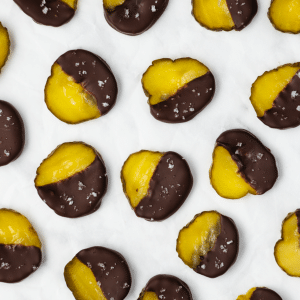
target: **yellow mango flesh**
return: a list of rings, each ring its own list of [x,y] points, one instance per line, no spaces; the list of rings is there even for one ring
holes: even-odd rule
[[[71,8],[76,9],[77,4],[77,0],[59,0],[65,3],[71,7]]]
[[[300,235],[298,231],[298,227],[297,222],[298,222],[296,214],[294,213],[284,221],[282,229],[282,237],[283,239],[278,242],[275,247],[275,257],[278,264],[286,273],[292,276],[300,277]]]
[[[65,143],[61,145],[52,152],[41,164],[37,170],[37,175],[35,181],[35,186],[42,186],[60,181],[70,177],[84,170],[95,160],[96,156],[95,150],[91,147],[82,143],[79,142],[75,143]]]
[[[220,216],[217,212],[211,211],[209,212],[205,212],[199,215],[189,224],[180,231],[177,241],[177,251],[179,256],[183,261],[187,265],[191,268],[196,268],[200,264],[201,260],[200,256],[205,256],[214,246],[221,229]]]
[[[116,6],[122,5],[125,1],[126,0],[103,0],[103,4],[105,8],[105,9],[109,10],[113,10]]]
[[[143,151],[131,154],[124,164],[122,170],[122,180],[125,187],[125,192],[130,201],[131,207],[135,208],[143,198],[147,195],[150,181],[152,177],[158,163],[163,155],[163,153],[147,151]]]
[[[236,163],[232,158],[229,152],[225,148],[221,146],[217,146],[214,151],[213,156],[213,163],[211,168],[210,177],[211,183],[213,187],[220,196],[225,198],[234,199],[238,199],[246,195],[247,193],[256,194],[256,192],[242,177],[239,172],[238,167]]]
[[[286,32],[296,33],[300,32],[300,0],[274,0],[271,5],[269,11],[269,15],[272,22],[277,29],[281,31]]]
[[[157,293],[151,292],[147,292],[149,291],[145,292],[141,300],[159,300],[159,299],[156,294]]]
[[[149,101],[150,105],[154,105],[161,102],[167,100],[171,96],[175,94],[178,90],[193,80],[206,74],[209,70],[207,67],[198,61],[190,58],[184,58],[173,61],[169,59],[163,59],[155,61],[152,64],[144,74],[142,79],[142,83],[144,88],[150,96]]]
[[[265,73],[256,80],[252,86],[250,99],[253,106],[256,112],[258,117],[262,117],[264,115],[265,111],[271,109],[274,101],[278,95],[286,86],[291,80],[296,73],[300,68],[299,66],[286,65]]]
[[[256,289],[256,287],[251,289],[250,289],[247,293],[246,295],[242,295],[238,296],[237,300],[250,300],[253,293]]]
[[[33,246],[41,248],[41,243],[38,236],[36,232],[26,217],[12,210],[4,209],[0,209],[0,244],[15,245],[19,244],[25,246]]]
[[[94,275],[90,268],[89,268],[74,256],[73,260],[68,263],[65,268],[64,275],[66,283],[68,287],[72,292],[76,300],[107,300],[102,291],[100,287],[100,282],[98,285]]]
[[[233,29],[235,25],[233,21],[230,13],[228,8],[226,0],[193,0],[193,14],[196,20],[202,25],[210,29],[215,30],[229,30]]]
[[[0,21],[0,70],[4,65],[8,57],[10,49],[10,44],[8,32],[2,25]]]
[[[65,73],[59,65],[56,63],[52,66],[51,75],[48,79],[45,89],[45,101],[49,110],[58,118],[63,121],[69,123],[74,124],[100,117],[100,112],[97,105],[97,102],[93,95],[89,94],[81,85],[75,82],[73,78]]]

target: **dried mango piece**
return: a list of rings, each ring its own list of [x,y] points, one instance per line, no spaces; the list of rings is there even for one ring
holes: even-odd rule
[[[95,212],[100,206],[102,198],[106,192],[107,186],[107,178],[105,165],[100,155],[95,149],[88,145],[81,142],[74,142],[72,143],[65,143],[57,147],[41,164],[37,170],[37,175],[35,179],[35,185],[39,195],[43,201],[59,215],[65,217],[74,218],[84,216]]]
[[[202,111],[207,104],[212,100],[215,90],[215,83],[214,76],[207,67],[197,60],[190,58],[182,58],[177,60],[165,59],[161,59],[154,61],[144,74],[142,78],[142,83],[145,94],[149,97],[150,113],[158,120],[169,123],[177,123],[189,121]]]
[[[157,300],[161,299],[168,300],[193,300],[191,292],[187,284],[178,278],[174,276],[170,275],[156,275],[149,280],[146,286],[141,293],[138,300]]]
[[[300,0],[272,0],[268,12],[268,16],[274,28],[282,32],[296,34],[300,32]]]
[[[251,90],[251,95],[250,100],[256,112],[258,117],[263,123],[272,128],[283,129],[299,126],[300,122],[300,63],[296,63],[294,64],[290,64],[284,65],[270,71],[265,72],[263,75],[259,76],[253,84]]]
[[[36,22],[40,24],[45,25],[57,27],[62,25],[70,21],[73,17],[77,8],[77,4],[78,0],[43,0],[39,1],[25,0],[14,0],[15,3],[20,7],[23,12],[29,16]]]
[[[134,35],[138,35],[146,31],[152,27],[164,12],[168,4],[169,0],[138,0],[140,1],[132,0],[103,0],[104,13],[106,20],[110,26],[121,33],[134,36]]]
[[[264,288],[256,287],[249,290],[246,295],[242,295],[238,296],[237,300],[282,300],[282,298],[274,291],[270,289],[263,287]]]
[[[10,41],[8,32],[6,28],[0,23],[0,73],[2,68],[3,67],[7,60],[10,52]]]
[[[212,30],[221,31],[219,30],[229,31],[234,29],[239,31],[246,27],[253,19],[257,12],[257,0],[192,0],[193,8],[192,13],[198,23],[204,27],[208,29]]]
[[[239,238],[237,229],[233,220],[215,211],[207,211],[195,216],[193,220],[182,229],[179,233],[177,241],[177,252],[182,261],[196,272],[207,277],[214,278],[224,274],[236,260],[238,254],[239,244]]]
[[[300,208],[293,213],[290,213],[284,220],[282,224],[281,239],[276,243],[274,253],[276,261],[280,268],[288,274],[288,275],[296,277],[300,277]]]
[[[119,253],[110,249],[102,247],[92,247],[81,251],[65,266],[64,275],[67,286],[72,292],[76,300],[90,299],[93,300],[123,300],[127,295],[131,286],[131,274],[127,263],[124,257]]]
[[[229,199],[238,199],[249,193],[256,195],[260,195],[271,189],[277,179],[278,175],[275,159],[268,148],[265,147],[256,137],[246,130],[238,129],[226,131],[219,136],[217,140],[213,155],[213,162],[210,171],[210,180],[213,187],[220,196]]]
[[[117,84],[114,76],[108,65],[99,57],[89,51],[83,50],[71,50],[59,57],[53,65],[51,71],[51,75],[48,79],[45,88],[45,101],[48,108],[57,118],[64,122],[71,124],[75,124],[97,118],[108,113],[114,105],[117,97]]]
[[[9,283],[18,282],[24,279],[37,270],[41,263],[42,258],[41,247],[42,245],[36,232],[26,217],[15,211],[7,209],[0,209],[0,282],[5,282]]]
[[[148,151],[143,150],[139,152],[131,154],[125,162],[121,171],[121,178],[124,192],[137,216],[144,218],[149,221],[160,221],[169,217],[179,209],[189,194],[193,184],[193,178],[189,166],[182,156],[174,152],[168,152],[164,153]]]

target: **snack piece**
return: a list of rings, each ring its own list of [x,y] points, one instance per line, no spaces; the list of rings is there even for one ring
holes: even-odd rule
[[[176,59],[178,60],[164,59],[155,60],[143,75],[142,83],[145,94],[149,97],[150,112],[157,120],[169,123],[179,123],[188,121],[195,117],[212,100],[215,90],[215,83],[214,76],[207,67],[195,59],[189,58]]]
[[[177,241],[177,252],[182,261],[196,272],[207,277],[214,278],[224,274],[234,263],[237,257],[239,248],[239,238],[237,229],[233,220],[215,211],[207,211],[195,216],[193,220],[180,231]]]
[[[10,41],[7,29],[1,24],[1,21],[0,24],[0,73],[2,68],[3,67],[7,60],[10,52]]]
[[[62,25],[70,21],[73,17],[77,8],[77,4],[78,0],[39,0],[41,1],[35,0],[14,0],[15,3],[20,7],[23,12],[29,16],[36,22],[43,25],[47,25],[57,27]]]
[[[268,16],[274,28],[282,32],[296,34],[300,32],[300,0],[272,0],[268,12]]]
[[[7,209],[0,209],[0,282],[12,283],[21,281],[37,270],[41,263],[42,258],[41,247],[41,243],[36,232],[26,217],[15,211]]]
[[[170,275],[156,275],[149,280],[146,286],[142,291],[138,299],[139,300],[157,300],[161,299],[168,300],[193,300],[192,295],[190,290],[187,284],[178,278],[174,276]]]
[[[57,118],[64,122],[71,124],[75,124],[100,117],[108,113],[114,105],[116,100],[118,90],[116,81],[114,76],[108,65],[98,56],[86,50],[71,50],[59,57],[53,65],[51,71],[51,75],[48,79],[45,88],[45,101],[48,108]]]
[[[119,253],[110,249],[102,247],[90,247],[92,248],[85,249],[76,254],[76,256],[65,266],[64,275],[67,286],[72,292],[76,300],[88,299],[111,300],[123,300],[129,292],[131,285],[131,274],[127,263],[124,257]]]
[[[246,27],[252,20],[256,14],[258,9],[257,4],[257,0],[192,0],[193,8],[192,13],[198,23],[204,27],[211,30],[219,31],[223,30],[228,31],[235,29],[235,30],[239,31]]]
[[[255,136],[246,130],[238,129],[225,131],[218,137],[213,154],[213,162],[210,171],[210,180],[213,187],[220,196],[229,199],[239,199],[249,193],[255,195],[260,195],[271,189],[277,179],[278,175],[275,159],[268,148],[263,145]]]
[[[246,295],[241,295],[236,299],[239,300],[282,300],[282,298],[274,291],[270,289],[263,287],[264,288],[256,287],[249,290]]]
[[[142,33],[151,28],[164,12],[168,4],[169,0],[138,0],[140,1],[132,0],[103,0],[104,15],[109,25],[116,30],[124,34],[131,35],[138,35]]]
[[[294,127],[300,125],[300,63],[293,64],[289,64],[281,66],[273,70],[265,72],[264,74],[258,77],[252,86],[250,99],[259,119],[268,126],[272,128],[284,129]]]
[[[296,277],[300,277],[300,208],[293,213],[290,213],[285,219],[282,224],[281,239],[276,244],[274,253],[276,261],[280,268],[288,274],[288,275]]]
[[[189,167],[184,158],[177,153],[173,152],[167,152],[163,153],[143,150],[139,152],[131,154],[125,162],[121,172],[121,178],[123,186],[123,190],[137,216],[144,218],[149,221],[161,221],[169,217],[179,209],[189,194],[193,184],[193,178]]]
[[[37,170],[37,175],[35,179],[35,185],[39,195],[44,202],[59,215],[65,217],[74,218],[84,216],[95,212],[100,206],[102,198],[106,192],[108,180],[104,163],[100,155],[95,149],[88,145],[81,142],[74,142],[70,143],[65,143],[57,147],[41,164]]]
[[[7,102],[0,99],[0,166],[6,165],[18,158],[21,154],[23,150],[25,142],[25,131],[23,121],[20,115],[14,106]]]

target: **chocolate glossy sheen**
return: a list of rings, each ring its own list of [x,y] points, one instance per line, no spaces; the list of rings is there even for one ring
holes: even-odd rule
[[[41,250],[37,247],[33,246],[13,245],[8,245],[0,244],[0,282],[12,283],[20,281],[24,279],[32,273],[39,267],[41,263],[42,255]]]
[[[158,120],[169,123],[179,123],[188,121],[192,119],[200,112],[201,112],[212,99],[215,91],[215,82],[213,74],[211,72],[207,72],[206,74],[193,80],[177,91],[174,95],[170,97],[166,100],[155,105],[150,105],[150,110],[152,115]]]
[[[169,217],[177,211],[181,206],[190,193],[193,183],[193,178],[189,167],[184,158],[177,153],[173,152],[166,152],[162,157],[158,164],[150,181],[148,192],[146,196],[142,199],[135,209],[135,212],[138,217],[142,217],[149,221],[160,221]]]
[[[259,118],[261,121],[270,127],[275,128],[282,129],[295,127],[300,125],[300,71],[298,71],[287,85],[279,94],[276,98],[273,103],[273,107],[265,112],[263,116]]]
[[[282,300],[282,299],[277,293],[270,289],[266,288],[256,288],[256,289],[253,293],[250,299],[251,300]]]
[[[278,173],[275,159],[268,148],[263,145],[255,136],[246,130],[238,129],[226,131],[219,136],[217,140],[217,145],[223,147],[228,150],[232,158],[237,164],[240,173],[247,183],[249,183],[256,191],[257,195],[263,194],[267,191],[272,188],[276,181],[278,176]]]
[[[108,65],[98,56],[86,50],[71,50],[59,57],[56,62],[60,65],[63,71],[74,79],[76,83],[78,83],[89,93],[94,96],[97,102],[98,109],[100,110],[101,116],[109,112],[114,105],[116,101],[118,89],[116,80]]]
[[[72,218],[81,217],[95,212],[100,206],[102,198],[106,192],[108,179],[107,178],[105,165],[101,157],[97,155],[93,163],[84,170],[68,178],[58,182],[42,186],[36,187],[39,195],[44,202],[60,216]]]
[[[192,295],[190,290],[187,284],[178,278],[174,276],[170,275],[156,275],[150,279],[146,286],[140,295],[138,300],[142,300],[145,292],[153,292],[157,295],[158,299],[169,300],[193,300]]]
[[[207,253],[201,260],[201,263],[195,269],[196,272],[200,274],[208,277],[213,278],[217,277],[225,273],[233,264],[236,260],[238,254],[239,246],[239,238],[238,231],[233,220],[220,214],[221,229],[220,233],[212,250]]]
[[[25,142],[25,133],[23,121],[20,115],[16,109],[9,103],[0,99],[0,166],[5,165],[13,161],[19,157],[23,150]]]
[[[59,0],[14,0],[15,3],[22,9],[24,13],[31,17],[34,21],[41,24],[46,25],[57,27],[62,25],[66,23],[71,20],[75,13],[75,10],[65,3]]]
[[[101,247],[93,247],[80,251],[76,256],[81,262],[90,268],[94,275],[96,279],[100,284],[101,289],[106,299],[122,300],[126,297],[129,292],[131,285],[131,276],[129,268],[125,259],[121,254],[113,250],[107,248]]]
[[[256,14],[258,9],[257,0],[226,0],[228,8],[232,18],[235,25],[235,29],[239,31],[246,27],[252,20]]]
[[[109,25],[118,31],[125,34],[130,35],[136,35],[140,34],[144,32],[154,25],[154,24],[159,18],[167,7],[169,0],[127,0],[121,5],[117,6],[114,10],[110,11],[104,8],[105,17]]]

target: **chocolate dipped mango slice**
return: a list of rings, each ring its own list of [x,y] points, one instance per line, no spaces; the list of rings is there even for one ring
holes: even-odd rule
[[[81,142],[74,142],[72,143],[65,143],[58,146],[41,164],[38,168],[35,180],[35,185],[39,195],[44,202],[57,214],[64,217],[74,218],[84,216],[95,212],[100,206],[102,198],[106,192],[108,180],[104,163],[100,155],[95,149],[88,145]]]
[[[57,118],[64,122],[71,124],[75,124],[97,118],[108,113],[115,104],[118,90],[116,81],[114,76],[108,65],[98,56],[86,50],[71,50],[59,57],[53,65],[51,71],[51,75],[48,79],[45,88],[45,101],[48,108]]]
[[[237,300],[282,300],[282,298],[274,291],[270,289],[263,287],[256,287],[251,289],[246,293],[248,294],[238,296]]]
[[[150,111],[153,117],[160,121],[171,123],[179,123],[188,121],[192,119],[205,108],[212,99],[215,91],[215,83],[214,76],[207,67],[197,60],[190,58],[175,59],[177,60],[165,59],[154,60],[151,65],[144,74],[142,78],[142,83],[145,94],[149,97],[148,102],[150,106]]]
[[[129,292],[131,285],[131,274],[127,263],[124,257],[116,251],[102,247],[90,247],[92,248],[85,249],[76,254],[76,256],[65,266],[64,275],[67,286],[73,294],[76,300],[88,299],[111,300],[123,300]]]
[[[149,221],[161,221],[169,217],[179,209],[189,194],[193,184],[193,178],[189,166],[182,156],[175,152],[168,152],[162,153],[143,150],[139,152],[131,154],[125,162],[121,172],[121,178],[124,192],[132,208],[138,217],[144,218]]]
[[[228,31],[235,29],[235,30],[239,31],[246,27],[252,20],[256,14],[258,9],[256,0],[192,0],[193,8],[192,13],[197,22],[204,27],[211,30],[219,31],[223,30]]]
[[[37,270],[41,263],[42,257],[41,247],[42,245],[36,232],[26,217],[15,211],[7,209],[0,209],[0,282],[12,283],[21,281]]]
[[[300,32],[300,0],[272,0],[268,12],[268,16],[274,28],[282,32],[296,34]]]
[[[276,243],[274,253],[276,261],[280,268],[289,275],[295,277],[300,277],[300,208],[293,213],[290,213],[284,220],[282,224],[281,239]]]
[[[263,123],[272,128],[283,129],[295,127],[300,125],[300,63],[296,63],[294,64],[290,64],[284,65],[270,71],[265,72],[263,75],[259,76],[253,84],[251,90],[251,95],[250,100],[255,110],[258,117]]]
[[[121,33],[134,36],[134,35],[138,35],[144,32],[153,26],[163,13],[168,5],[169,0],[138,0],[140,1],[132,0],[103,0],[104,13],[106,20],[110,26]]]
[[[0,23],[0,73],[2,68],[3,67],[7,60],[10,52],[10,41],[8,32],[6,28]]]
[[[21,154],[23,150],[25,142],[25,131],[23,121],[19,113],[14,106],[7,102],[0,99],[0,166],[4,166],[17,159]]]
[[[40,24],[45,25],[57,27],[62,25],[70,21],[73,17],[77,8],[77,4],[78,0],[14,0],[15,3],[20,7],[23,12],[29,16],[36,22]]]
[[[274,185],[278,175],[275,159],[268,148],[263,145],[255,136],[246,130],[238,129],[226,131],[219,136],[213,153],[213,162],[210,171],[210,180],[213,187],[220,196],[229,199],[238,199],[248,194],[259,195],[263,194],[269,190]]]
[[[155,276],[150,279],[145,287],[142,291],[138,299],[139,300],[157,300],[161,299],[168,300],[193,300],[191,292],[188,286],[185,282],[178,278],[174,276],[170,275],[161,274]]]
[[[179,233],[177,241],[177,250],[179,258],[188,266],[198,273],[207,277],[214,278],[224,274],[234,263],[237,257],[239,248],[239,238],[238,231],[233,220],[215,211],[206,211],[195,216],[193,220],[182,229]]]

